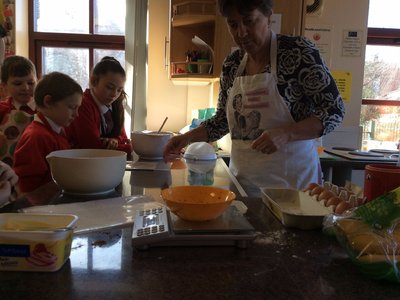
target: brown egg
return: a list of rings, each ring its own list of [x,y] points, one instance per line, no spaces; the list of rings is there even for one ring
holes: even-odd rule
[[[316,183],[311,183],[303,190],[304,192],[308,191],[312,191],[315,187],[320,186]]]
[[[318,196],[317,200],[319,201],[323,201],[323,200],[325,201],[332,197],[336,196],[335,195],[332,191],[324,189]]]
[[[342,201],[339,197],[335,196],[328,198],[324,203],[325,207],[334,206],[335,209],[337,205]]]
[[[351,208],[351,207],[350,203],[349,203],[345,201],[342,201],[338,204],[337,205],[335,209],[335,213],[337,214],[341,214],[345,212],[347,210]]]
[[[316,195],[317,195],[321,194],[324,190],[324,188],[323,187],[318,185],[319,186],[314,187],[311,191],[310,194],[311,196]]]

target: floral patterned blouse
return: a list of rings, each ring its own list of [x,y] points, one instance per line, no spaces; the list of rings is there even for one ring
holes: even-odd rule
[[[283,98],[293,118],[297,122],[303,120],[313,115],[322,121],[323,131],[322,135],[325,135],[332,131],[342,122],[345,111],[344,104],[335,82],[327,67],[322,59],[316,46],[307,38],[298,36],[294,37],[277,34],[277,73],[278,81],[277,85],[280,94]],[[229,132],[228,123],[226,113],[226,104],[230,88],[232,87],[235,76],[241,60],[244,54],[239,48],[225,58],[222,69],[222,73],[220,79],[220,87],[217,111],[215,115],[211,118],[202,123],[207,129],[209,137],[209,141],[214,141],[219,139]]]

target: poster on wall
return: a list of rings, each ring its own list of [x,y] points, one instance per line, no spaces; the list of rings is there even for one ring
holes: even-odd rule
[[[344,30],[343,34],[342,49],[342,56],[351,57],[359,57],[361,56],[362,44],[362,31],[352,30]]]
[[[318,48],[322,57],[323,57],[329,68],[331,64],[331,56],[332,34],[332,26],[328,25],[318,25],[310,24],[306,26],[304,33],[305,37],[309,38]]]
[[[346,71],[332,70],[331,73],[335,81],[339,91],[342,97],[343,101],[348,102],[350,102],[351,97],[352,81],[352,73],[348,71]]]

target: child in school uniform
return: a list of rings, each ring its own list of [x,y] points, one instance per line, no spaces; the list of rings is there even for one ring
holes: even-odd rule
[[[22,133],[31,122],[36,109],[33,97],[33,92],[37,82],[36,73],[36,69],[33,63],[27,58],[20,56],[9,56],[4,61],[1,67],[1,86],[4,92],[7,96],[4,100],[0,102],[0,160],[12,166],[15,147]]]
[[[51,152],[58,150],[71,149],[70,145],[65,135],[65,131],[64,127],[68,126],[78,114],[78,110],[82,101],[82,88],[77,82],[67,75],[59,72],[53,72],[44,76],[37,84],[34,94],[35,103],[38,111],[34,118],[34,120],[24,131],[17,145],[14,155],[15,162],[13,167],[19,178],[18,186],[19,192],[26,193],[34,190],[47,183],[52,181],[51,172],[45,157]]]
[[[90,88],[85,90],[83,97],[82,104],[79,110],[79,115],[66,130],[67,135],[73,148],[92,148],[99,149],[103,148],[120,150],[126,152],[129,158],[132,152],[132,147],[130,141],[127,137],[124,127],[124,112],[123,103],[126,99],[126,95],[124,91],[124,86],[126,79],[125,70],[115,58],[106,56],[99,62],[94,67],[91,73],[90,82]]]

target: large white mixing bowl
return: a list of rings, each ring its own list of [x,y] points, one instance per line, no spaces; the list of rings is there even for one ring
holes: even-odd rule
[[[110,192],[121,182],[125,171],[127,154],[121,151],[104,149],[71,149],[67,150],[52,151],[46,158],[49,163],[53,179],[65,193],[74,194],[98,194]]]

